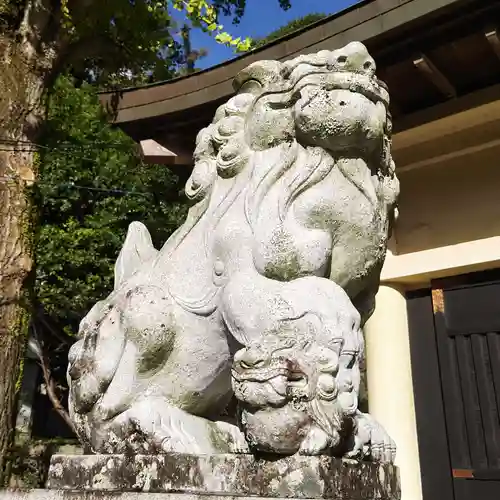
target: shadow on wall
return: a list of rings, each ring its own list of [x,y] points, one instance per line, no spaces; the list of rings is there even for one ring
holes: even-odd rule
[[[431,249],[500,235],[500,206],[499,199],[500,171],[499,166],[500,148],[495,148],[437,164],[398,173],[401,184],[401,194],[399,204],[399,217],[395,232],[396,250],[398,255]]]

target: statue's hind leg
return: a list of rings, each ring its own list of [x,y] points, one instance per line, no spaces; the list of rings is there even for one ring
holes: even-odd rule
[[[175,341],[172,348],[160,369],[150,375],[146,391],[149,397],[163,399],[186,413],[214,420],[220,416],[229,403],[232,394],[231,383],[231,367],[234,348],[225,328],[218,316],[217,312],[208,317],[198,316],[176,306],[170,318],[171,328],[175,330]]]
[[[217,420],[231,397],[230,369],[232,358],[232,349],[225,329],[216,315],[205,317],[194,315],[175,305],[170,311],[168,325],[175,333],[175,340],[159,370],[149,374],[143,390],[136,396],[127,409],[114,418],[108,426],[108,438],[103,437],[103,445],[106,452],[117,453],[129,449],[137,453],[166,452],[191,453],[239,453],[248,451],[243,435],[236,426]],[[106,441],[111,442],[107,449]]]

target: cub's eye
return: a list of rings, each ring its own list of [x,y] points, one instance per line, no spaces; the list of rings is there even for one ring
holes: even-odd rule
[[[248,369],[252,369],[261,367],[265,364],[264,360],[259,360],[253,363],[249,363],[244,361],[240,361],[240,364],[243,368]]]

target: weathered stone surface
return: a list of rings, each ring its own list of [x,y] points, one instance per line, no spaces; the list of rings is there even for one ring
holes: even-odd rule
[[[396,500],[400,498],[397,469],[389,464],[378,464],[337,459],[324,456],[318,457],[295,456],[272,460],[260,460],[250,455],[221,455],[203,456],[176,454],[161,455],[138,455],[127,457],[120,455],[95,455],[79,456],[57,455],[52,458],[48,482],[48,488],[63,490],[171,492],[180,492],[217,495],[310,498],[329,498],[342,500],[367,499]]]
[[[354,42],[336,50],[303,55],[286,62],[262,61],[251,64],[234,79],[236,95],[218,109],[211,124],[198,134],[192,174],[186,185],[186,194],[193,204],[185,222],[159,251],[154,248],[145,226],[133,222],[115,267],[115,290],[95,306],[81,322],[80,339],[71,349],[68,372],[70,412],[80,439],[98,453],[246,453],[267,451],[283,455],[365,456],[385,463],[394,461],[395,444],[382,427],[369,416],[358,411],[360,366],[364,353],[362,326],[372,311],[399,189],[391,152],[391,124],[388,89],[375,75],[375,62],[362,44]],[[241,405],[231,423],[220,418],[234,394]]]

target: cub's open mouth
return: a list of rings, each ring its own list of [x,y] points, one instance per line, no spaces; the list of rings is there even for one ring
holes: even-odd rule
[[[278,377],[284,377],[288,378],[289,370],[286,366],[270,368],[246,368],[237,366],[232,368],[232,375],[235,380],[242,382],[242,381],[255,382],[265,382]]]
[[[295,369],[291,369],[287,366],[279,367],[264,369],[243,369],[234,367],[232,370],[232,377],[238,382],[269,382],[274,387],[278,382],[280,387],[285,381],[288,388],[300,389],[306,387],[308,383],[308,378],[306,374],[299,370]]]

